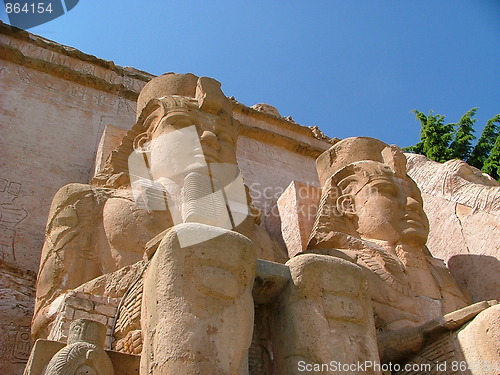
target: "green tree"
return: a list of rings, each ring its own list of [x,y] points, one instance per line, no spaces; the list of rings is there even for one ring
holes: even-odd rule
[[[472,147],[471,143],[475,139],[474,132],[475,115],[478,108],[476,107],[466,112],[456,124],[444,124],[445,115],[435,115],[432,110],[426,115],[416,109],[412,111],[415,115],[421,126],[420,133],[420,141],[416,145],[404,148],[404,152],[409,152],[422,154],[433,160],[440,162],[444,162],[451,159],[461,159],[467,162],[471,165],[489,174],[496,179],[500,181],[500,113],[488,120],[476,145]]]
[[[473,133],[475,132],[473,125],[477,120],[473,118],[475,115],[478,107],[475,107],[466,112],[461,118],[458,123],[452,125],[456,128],[455,132],[454,139],[450,145],[450,150],[449,159],[456,159],[467,160],[471,152],[472,148],[472,141],[476,138]]]
[[[481,170],[499,181],[500,175],[500,135],[498,135],[491,151],[488,157],[484,162],[484,164]]]
[[[445,117],[441,115],[434,115],[432,110],[426,115],[416,109],[412,111],[415,115],[421,126],[420,133],[420,137],[421,141],[415,145],[404,149],[406,151],[417,153],[421,153],[431,159],[439,162],[443,162],[450,159],[451,153],[449,147],[450,142],[453,138],[454,130],[453,124],[444,124]]]
[[[476,145],[472,151],[467,161],[471,165],[479,169],[482,169],[486,159],[487,159],[492,149],[499,134],[500,114],[489,120],[484,128],[482,133]]]

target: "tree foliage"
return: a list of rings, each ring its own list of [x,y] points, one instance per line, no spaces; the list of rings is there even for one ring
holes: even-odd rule
[[[483,166],[481,170],[486,173],[487,173],[494,178],[498,180],[500,179],[500,135],[498,135],[491,151],[488,157],[484,162]]]
[[[420,153],[436,161],[443,162],[450,159],[449,144],[453,137],[453,124],[444,124],[445,117],[441,115],[434,115],[432,111],[427,115],[415,109],[412,111],[421,125],[420,136],[421,141],[415,145],[405,149],[404,150],[409,152]]]
[[[476,115],[477,107],[466,112],[461,118],[458,123],[454,124],[455,129],[456,128],[453,142],[451,143],[450,148],[451,159],[458,159],[467,160],[472,150],[472,141],[477,137],[473,136],[475,131],[473,126],[476,121],[473,117]]]
[[[481,169],[489,155],[490,151],[492,149],[499,134],[500,114],[489,120],[484,128],[482,133],[476,145],[470,155],[467,161],[469,164],[477,168]]]
[[[451,159],[461,159],[489,174],[498,180],[500,175],[500,113],[489,120],[484,128],[480,138],[474,147],[472,143],[476,137],[474,135],[474,124],[477,120],[474,118],[478,108],[472,108],[463,115],[457,123],[450,123],[444,124],[445,116],[436,114],[431,111],[426,115],[416,109],[412,111],[420,123],[420,142],[403,150],[409,152],[422,154],[433,160],[440,162],[444,162]]]

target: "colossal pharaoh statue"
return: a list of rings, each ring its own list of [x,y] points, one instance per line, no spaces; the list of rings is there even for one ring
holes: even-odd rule
[[[433,257],[426,246],[430,226],[424,210],[420,191],[415,183],[406,173],[406,158],[400,149],[372,138],[357,137],[341,140],[321,155],[316,161],[318,173],[322,187],[322,194],[306,253],[318,253],[343,258],[361,266],[367,278],[369,292],[372,300],[381,362],[396,361],[411,361],[429,365],[445,361],[464,364],[471,362],[491,363],[495,366],[483,373],[484,367],[473,373],[491,374],[499,367],[500,349],[498,343],[483,346],[472,345],[469,336],[475,336],[477,341],[493,343],[498,340],[499,333],[485,322],[493,316],[499,321],[500,311],[497,301],[487,301],[468,306],[469,301],[456,284],[443,261]],[[487,308],[470,326],[464,325]],[[421,374],[418,369],[403,374]],[[425,353],[416,355],[421,350]]]
[[[398,344],[411,342],[399,354],[416,353],[424,342],[419,326],[431,330],[443,327],[442,316],[468,304],[441,261],[433,258],[425,246],[429,229],[418,188],[406,174],[404,154],[397,148],[370,138],[353,138],[340,141],[319,157],[317,164],[323,193],[307,250],[289,260],[285,252],[259,224],[259,211],[253,207],[237,165],[236,144],[240,124],[233,118],[231,101],[224,96],[217,81],[188,74],[167,74],[151,80],[138,96],[138,120],[90,184],[69,184],[56,193],[50,212],[38,280],[32,332],[34,337],[63,341],[72,319],[83,318],[69,308],[76,304],[86,319],[101,320],[97,312],[108,312],[102,323],[108,327],[107,347],[132,355],[140,355],[140,374],[200,374],[243,375],[250,374],[281,375],[299,374],[329,363],[380,363],[379,353],[398,352]],[[382,374],[378,367],[344,371],[353,374]],[[335,373],[334,369],[321,367],[324,373]],[[386,336],[396,332],[400,337]]]
[[[432,257],[425,245],[429,232],[429,224],[423,209],[423,204],[420,192],[414,181],[406,173],[406,158],[400,149],[372,138],[359,137],[341,140],[317,159],[318,174],[322,185],[322,197],[308,247],[308,251],[347,258],[363,267],[370,282],[370,292],[373,300],[377,327],[380,331],[393,330],[418,325],[467,305],[467,299],[458,288],[442,261]]]
[[[63,187],[54,198],[50,213],[37,286],[37,296],[32,331],[34,338],[54,338],[60,328],[55,320],[70,291],[84,291],[93,294],[123,298],[114,324],[115,348],[139,354],[144,346],[148,355],[142,355],[144,368],[185,373],[195,370],[193,366],[207,373],[243,373],[253,328],[253,303],[251,295],[257,257],[274,261],[286,261],[285,252],[258,226],[259,212],[248,204],[248,195],[236,165],[236,138],[238,134],[238,122],[232,118],[231,103],[223,94],[217,81],[192,75],[167,74],[153,80],[144,87],[138,100],[138,122],[128,133],[90,185],[72,184]],[[170,359],[163,369],[158,355]],[[207,336],[193,337],[192,331],[207,332]],[[236,343],[227,349],[222,347],[231,341]],[[171,338],[160,340],[157,335]]]

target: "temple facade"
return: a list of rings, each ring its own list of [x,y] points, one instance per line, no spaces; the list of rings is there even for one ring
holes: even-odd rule
[[[500,310],[496,300],[500,300],[500,184],[463,162],[434,163],[421,156],[404,155],[399,148],[371,138],[330,139],[317,128],[299,125],[268,104],[244,105],[223,93],[223,85],[212,78],[170,73],[157,77],[132,68],[126,68],[3,24],[0,29],[1,194],[0,241],[1,324],[0,367],[10,374],[173,374],[291,374],[308,373],[425,374],[425,366],[467,364],[453,373],[496,374],[500,365]],[[373,364],[356,370],[349,366],[363,363]]]

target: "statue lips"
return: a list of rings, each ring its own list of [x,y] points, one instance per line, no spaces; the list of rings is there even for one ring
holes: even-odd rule
[[[403,220],[407,224],[405,229],[402,231],[405,232],[409,231],[423,232],[427,233],[429,229],[425,219],[423,219],[423,216],[414,211],[411,211],[406,213]]]

